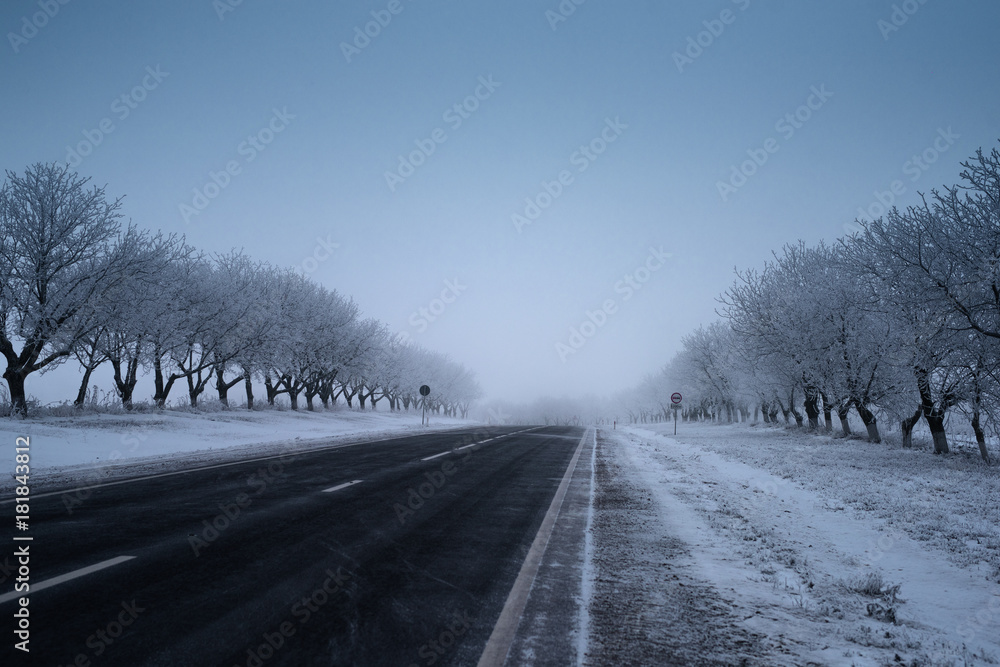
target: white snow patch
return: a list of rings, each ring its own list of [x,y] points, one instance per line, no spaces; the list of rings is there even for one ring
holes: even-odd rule
[[[924,527],[917,507],[933,505],[947,514],[954,496],[941,493],[942,485],[926,478],[942,460],[920,453],[927,461],[898,468],[923,482],[903,486],[915,496],[895,504],[891,525],[873,510],[889,501],[877,498],[884,471],[863,455],[875,446],[864,443],[823,442],[824,455],[843,458],[824,481],[833,488],[811,488],[821,476],[807,452],[786,478],[771,473],[760,464],[765,441],[774,441],[774,465],[789,466],[791,445],[801,448],[803,435],[785,440],[780,429],[751,433],[747,428],[689,425],[676,439],[633,428],[632,437],[618,436],[624,455],[658,500],[668,532],[688,544],[703,577],[747,611],[746,626],[780,641],[801,658],[823,664],[889,664],[899,655],[909,664],[994,664],[1000,654],[1000,589],[990,564],[966,559],[964,568],[925,540],[914,540],[911,532]],[[988,473],[981,478],[981,487],[964,491],[975,495],[985,514],[996,509],[997,477]],[[869,503],[840,496],[837,489],[871,489]],[[985,529],[963,503],[960,516],[979,533]],[[858,593],[866,580],[885,595],[868,596]],[[891,611],[897,623],[878,619]],[[899,583],[898,600],[893,599],[891,587]],[[735,459],[746,457],[754,466]]]

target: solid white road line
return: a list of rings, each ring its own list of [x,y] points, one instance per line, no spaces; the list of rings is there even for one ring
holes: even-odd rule
[[[36,592],[92,573],[127,561],[136,558],[133,556],[120,556],[115,558],[105,561],[83,568],[37,583],[30,584],[30,589],[28,593],[20,592],[12,592],[0,595],[0,604],[14,599],[19,597],[28,596]]]
[[[362,482],[364,480],[355,480],[350,482],[344,483],[324,490],[321,492],[326,493],[333,492],[341,489],[349,487]]]
[[[528,553],[516,580],[509,594],[503,609],[478,663],[478,667],[502,667],[505,661],[516,632],[522,614],[552,531],[584,444],[592,430],[588,428],[579,443]]]
[[[590,464],[591,470],[589,496],[587,512],[587,520],[585,532],[584,557],[584,562],[581,580],[581,596],[577,640],[577,667],[583,667],[589,644],[590,630],[590,617],[589,610],[592,597],[593,556],[594,552],[592,530],[593,526],[594,512],[596,457],[596,428],[595,431]]]

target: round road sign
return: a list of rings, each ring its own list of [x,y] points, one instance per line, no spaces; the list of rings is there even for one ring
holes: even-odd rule
[[[427,385],[423,385],[419,388],[419,392],[421,396],[425,396],[429,395],[430,391],[430,387]]]
[[[671,400],[673,404],[680,404],[682,400],[682,395],[678,392],[676,392],[671,395]]]

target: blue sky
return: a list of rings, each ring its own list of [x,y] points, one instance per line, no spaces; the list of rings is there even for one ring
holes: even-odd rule
[[[692,2],[522,1],[499,3],[411,0],[361,2],[189,0],[170,2],[7,1],[1,9],[2,168],[20,171],[35,161],[67,161],[68,148],[90,150],[76,168],[115,195],[125,195],[124,213],[141,227],[184,233],[192,244],[211,252],[239,247],[272,264],[301,267],[317,280],[348,295],[395,330],[473,366],[490,396],[517,399],[546,394],[605,393],[626,387],[670,358],[685,333],[714,318],[715,296],[731,283],[733,266],[757,266],[785,242],[831,240],[897,182],[896,204],[915,203],[919,191],[957,181],[960,160],[1000,139],[1000,88],[997,84],[999,5],[981,0],[799,2],[772,0]],[[458,296],[432,321],[421,315],[446,288],[458,284]],[[413,173],[390,187],[385,176],[421,147]],[[549,205],[519,231],[511,217],[529,208],[526,198]],[[652,248],[673,255],[655,271],[643,273]],[[620,281],[648,278],[629,294]],[[367,26],[373,37],[345,50]],[[615,307],[603,319],[598,312],[609,299]],[[751,176],[730,180],[741,165]]]

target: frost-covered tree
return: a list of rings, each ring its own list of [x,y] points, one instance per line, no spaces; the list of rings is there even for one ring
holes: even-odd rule
[[[88,181],[58,164],[34,164],[22,176],[10,171],[0,193],[0,352],[7,363],[3,376],[8,385],[14,414],[27,414],[25,381],[32,373],[46,370],[65,360],[89,337],[94,336],[100,325],[97,306],[117,287],[136,278],[137,260],[134,254],[135,230],[120,228],[120,200],[108,201],[104,188],[87,187]]]

